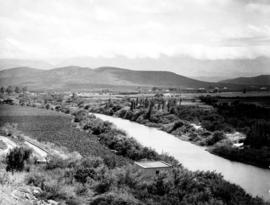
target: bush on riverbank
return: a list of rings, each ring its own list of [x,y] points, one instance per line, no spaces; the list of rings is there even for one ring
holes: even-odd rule
[[[217,144],[217,145],[209,149],[211,153],[215,154],[228,159],[235,161],[239,161],[245,163],[250,164],[264,168],[268,168],[270,164],[270,148],[266,147],[258,149],[249,147],[245,147],[241,149],[240,149],[236,147],[232,147],[231,145],[223,144]]]
[[[244,141],[245,145],[249,145],[252,149],[246,146],[242,149],[235,152],[230,152],[231,154],[225,149],[220,149],[212,153],[234,160],[261,166],[262,162],[258,162],[254,153],[259,153],[259,156],[263,158],[263,160],[268,162],[268,150],[263,149],[263,146],[267,146],[270,142],[269,123],[270,116],[269,111],[264,108],[260,108],[254,105],[247,105],[239,103],[234,103],[230,105],[214,105],[218,109],[209,110],[205,110],[199,107],[193,106],[178,106],[174,105],[174,109],[171,109],[169,113],[167,109],[153,109],[149,118],[144,117],[149,109],[141,106],[130,109],[126,105],[121,107],[121,102],[110,102],[110,108],[104,107],[97,110],[93,109],[94,112],[101,112],[102,114],[106,114],[109,108],[111,116],[115,106],[117,111],[112,114],[116,116],[133,121],[152,127],[156,127],[183,139],[191,141],[199,145],[206,146],[212,146],[226,139],[224,133],[231,133],[234,129],[234,128],[247,134],[246,140]],[[202,129],[194,129],[194,127],[189,124],[192,123],[196,123],[200,122]],[[221,151],[225,151],[226,153],[222,154]],[[215,98],[213,102],[217,102]],[[233,145],[231,144],[225,146],[231,146]],[[251,150],[254,150],[253,155]],[[234,150],[232,146],[230,149]]]
[[[136,161],[144,159],[155,160],[163,160],[169,163],[177,164],[177,161],[173,158],[164,154],[161,155],[156,153],[155,151],[149,148],[141,146],[137,141],[133,138],[128,137],[123,131],[113,128],[112,124],[106,121],[103,121],[93,115],[89,115],[81,119],[79,123],[83,128],[85,130],[89,131],[89,132],[98,136],[99,142],[115,152],[117,154]]]

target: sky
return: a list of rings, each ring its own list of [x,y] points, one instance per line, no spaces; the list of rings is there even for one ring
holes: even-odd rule
[[[185,56],[201,60],[252,59],[262,56],[270,57],[270,0],[264,0],[0,0],[0,58],[41,59],[69,58],[87,56],[94,58],[114,58],[119,55],[129,59],[136,59],[145,58],[158,59],[162,56],[174,57],[179,56]]]

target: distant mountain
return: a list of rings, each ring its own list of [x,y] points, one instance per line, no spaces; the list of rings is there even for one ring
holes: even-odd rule
[[[18,67],[32,67],[42,69],[48,69],[53,67],[53,65],[45,61],[39,60],[35,60],[17,59],[2,59],[4,58],[0,59],[0,70],[11,68]]]
[[[0,85],[4,86],[11,85],[27,86],[31,89],[67,89],[75,87],[80,88],[88,88],[99,85],[126,86],[143,86],[147,87],[149,86],[170,87],[193,88],[206,87],[210,85],[211,83],[196,80],[176,74],[172,72],[162,71],[137,71],[113,67],[101,67],[96,69],[92,69],[84,67],[72,66],[64,67],[47,70],[42,70],[25,67],[14,68],[0,71]]]
[[[259,57],[252,59],[245,58],[241,59],[198,59],[186,56],[171,56],[161,55],[157,58],[142,57],[132,58],[128,58],[124,56],[116,56],[111,58],[99,57],[78,57],[60,60],[54,63],[60,67],[68,65],[76,65],[84,67],[99,67],[105,65],[110,65],[116,67],[127,67],[131,68],[135,70],[154,70],[171,71],[181,75],[187,76],[204,81],[209,81],[216,82],[225,79],[233,78],[236,76],[253,76],[261,74],[270,74],[270,58],[266,57]]]
[[[220,81],[222,83],[226,83],[242,85],[269,85],[270,87],[270,75],[258,75],[260,76],[250,77],[242,77],[231,79]]]
[[[259,57],[252,59],[242,58],[244,59],[198,59],[186,56],[171,56],[161,55],[157,58],[144,57],[130,58],[123,56],[115,56],[110,58],[106,57],[88,57],[90,56],[58,59],[29,60],[25,59],[0,59],[0,70],[17,67],[30,67],[40,69],[52,69],[56,67],[64,67],[72,65],[83,67],[89,67],[94,68],[106,65],[109,65],[115,67],[124,67],[132,68],[132,70],[152,70],[169,71],[203,81],[212,82],[216,82],[221,80],[234,78],[236,76],[254,76],[263,74],[266,75],[270,74],[270,58],[266,57]]]
[[[55,89],[87,89],[95,87],[110,87],[114,86],[121,87],[135,86],[146,87],[175,87],[184,89],[187,88],[192,88],[196,89],[200,88],[221,87],[219,88],[227,87],[231,89],[240,89],[249,85],[270,85],[269,80],[269,75],[260,76],[246,79],[247,78],[241,78],[223,81],[216,83],[201,81],[186,77],[172,72],[164,71],[138,71],[114,67],[101,67],[96,69],[92,69],[87,67],[70,66],[44,70],[26,67],[19,67],[0,71],[0,86],[6,86],[11,85],[26,86],[32,90]]]

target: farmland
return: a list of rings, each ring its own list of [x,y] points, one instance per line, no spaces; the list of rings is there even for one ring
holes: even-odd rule
[[[117,161],[121,164],[125,162],[125,159],[114,154],[108,149],[99,143],[97,137],[75,128],[72,124],[72,117],[61,113],[34,108],[28,107],[15,106],[5,105],[0,105],[0,126],[3,126],[6,122],[13,123],[18,123],[18,129],[27,135],[41,141],[51,142],[57,145],[67,147],[71,151],[78,151],[81,155],[86,156],[105,156],[109,155],[118,159]]]

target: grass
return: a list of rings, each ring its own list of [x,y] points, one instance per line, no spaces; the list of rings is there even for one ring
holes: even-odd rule
[[[36,108],[6,105],[0,105],[0,126],[3,126],[6,122],[13,123],[18,123],[18,129],[27,135],[40,141],[49,142],[53,143],[59,146],[63,146],[68,148],[68,150],[72,152],[75,151],[79,152],[83,156],[102,156],[100,157],[110,156],[116,158],[119,165],[125,164],[126,160],[122,157],[118,156],[113,153],[107,148],[100,144],[96,136],[89,134],[74,127],[72,123],[72,117],[64,114],[53,111],[44,110]]]

